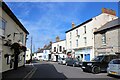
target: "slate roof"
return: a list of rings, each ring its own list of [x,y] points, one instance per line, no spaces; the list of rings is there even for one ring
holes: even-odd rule
[[[113,20],[107,23],[100,28],[96,31],[94,32],[95,34],[101,32],[102,31],[109,30],[109,29],[117,27],[119,24],[120,26],[120,18]]]

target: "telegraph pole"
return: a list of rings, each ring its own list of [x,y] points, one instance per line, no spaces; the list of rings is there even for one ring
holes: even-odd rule
[[[35,53],[35,43],[33,48],[34,50]]]
[[[32,39],[33,39],[31,35],[31,61],[32,59]]]

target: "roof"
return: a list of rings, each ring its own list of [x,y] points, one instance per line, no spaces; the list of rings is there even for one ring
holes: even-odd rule
[[[49,43],[49,44],[40,49],[37,50],[36,53],[43,53],[44,50],[51,50],[52,48],[52,43]]]
[[[29,33],[21,23],[14,14],[10,9],[5,3],[6,2],[2,2],[2,8],[7,14],[8,15],[14,20],[17,25],[19,25],[19,26],[26,34],[30,34]]]
[[[92,19],[92,18],[82,23],[71,29],[65,32],[66,33],[67,33],[83,25],[93,20]]]
[[[62,39],[64,40],[57,41],[59,42],[64,41],[67,39]],[[57,42],[53,42],[53,43],[57,43]]]
[[[94,34],[104,31],[114,28],[118,27],[119,26],[120,28],[120,18],[113,20],[107,23],[100,28],[96,31],[95,30]]]

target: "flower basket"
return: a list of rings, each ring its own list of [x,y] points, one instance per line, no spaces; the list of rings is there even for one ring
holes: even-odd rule
[[[5,58],[9,57],[9,54],[5,54],[4,56]]]

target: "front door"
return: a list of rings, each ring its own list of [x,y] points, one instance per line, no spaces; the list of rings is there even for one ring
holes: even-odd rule
[[[56,60],[58,63],[58,55],[56,55]]]
[[[90,54],[85,54],[85,59],[86,61],[90,61]]]

